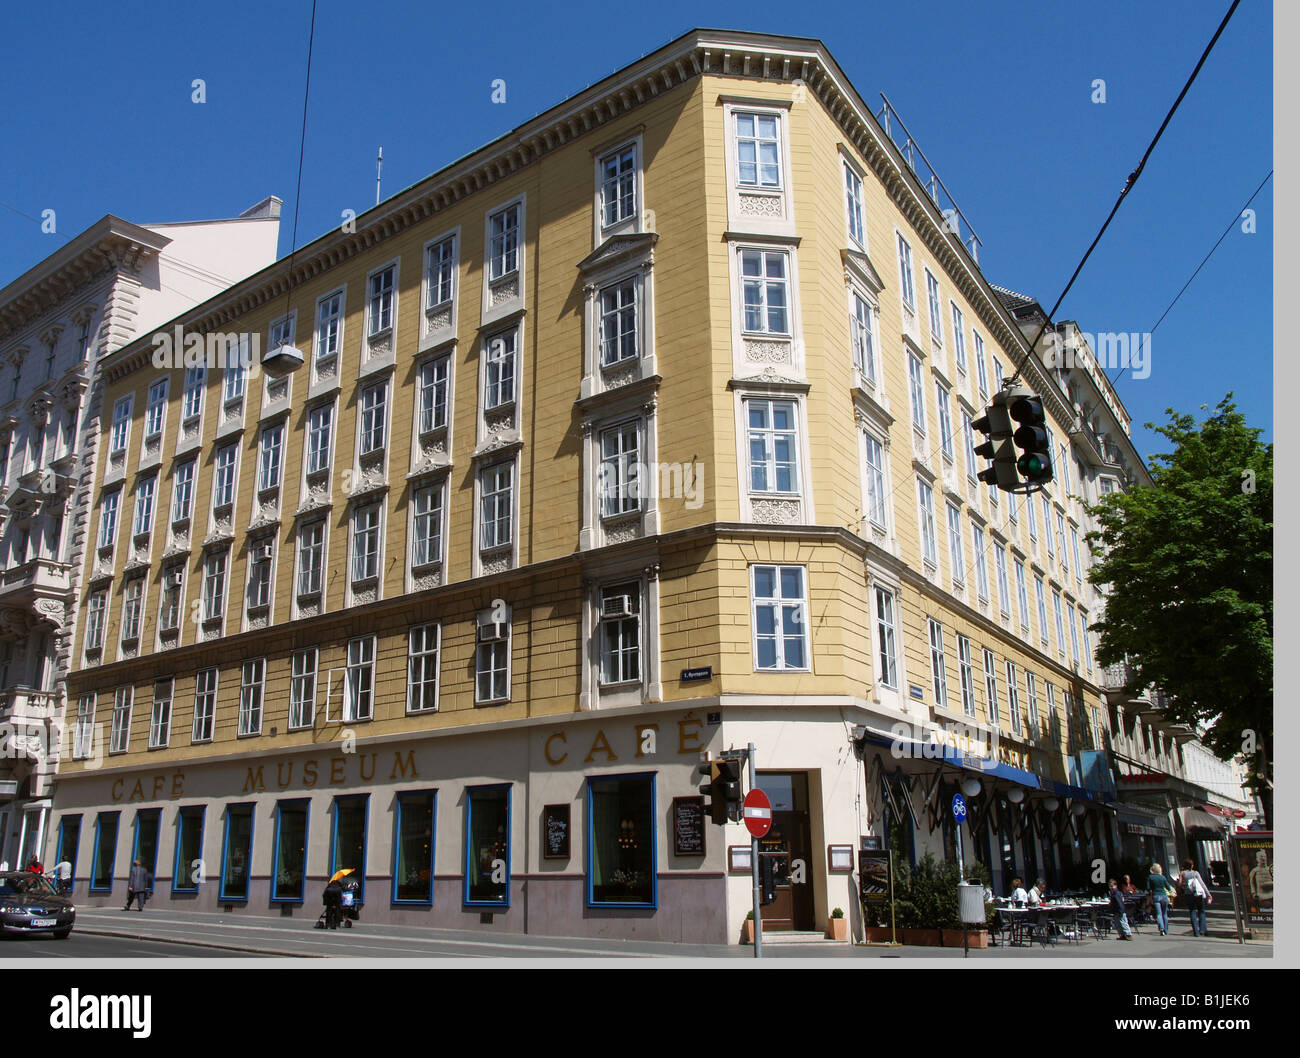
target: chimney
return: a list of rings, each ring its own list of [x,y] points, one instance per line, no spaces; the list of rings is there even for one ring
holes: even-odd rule
[[[281,214],[282,200],[273,195],[268,197],[241,213],[237,219],[278,219]]]

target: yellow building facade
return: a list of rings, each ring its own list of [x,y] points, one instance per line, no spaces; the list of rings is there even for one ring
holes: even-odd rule
[[[947,847],[935,790],[974,776],[989,807],[966,849],[996,874],[1056,870],[1105,830],[1100,798],[1083,787],[1080,752],[1102,748],[1079,508],[1092,471],[1072,444],[1070,407],[1032,356],[1021,376],[1044,399],[1061,456],[1048,493],[1013,497],[977,484],[971,426],[1028,346],[961,240],[822,44],[795,38],[695,30],[119,351],[105,363],[95,489],[68,696],[78,714],[55,788],[53,855],[73,861],[78,896],[93,904],[121,898],[132,859],[153,867],[155,898],[211,909],[313,908],[329,875],[351,867],[367,918],[461,928],[724,942],[738,939],[750,898],[743,827],[699,823],[696,766],[704,756],[752,743],[777,822],[762,851],[777,863],[769,929],[821,930],[832,908],[857,906],[851,854],[866,836],[888,841],[890,811],[909,826],[910,855]],[[958,746],[942,768],[913,750],[932,738]]]

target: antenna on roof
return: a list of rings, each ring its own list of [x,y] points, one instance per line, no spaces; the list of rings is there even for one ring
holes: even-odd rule
[[[382,151],[382,146],[380,146],[378,151],[377,162],[376,193],[376,200],[375,204],[378,205],[380,201],[380,188],[382,169],[383,156]]]

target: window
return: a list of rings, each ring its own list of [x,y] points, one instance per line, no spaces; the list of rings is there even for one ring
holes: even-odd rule
[[[110,438],[110,455],[116,456],[125,452],[128,442],[133,399],[130,395],[116,401],[114,405],[112,424]]]
[[[887,687],[897,688],[897,660],[895,610],[895,599],[893,593],[878,587],[874,591],[876,607],[876,639],[878,671],[877,676],[880,683]]]
[[[1049,644],[1049,634],[1047,620],[1044,585],[1041,577],[1035,576],[1036,597],[1038,613],[1040,638],[1043,644]]]
[[[631,582],[602,589],[599,625],[601,666],[600,681],[603,686],[635,682],[641,680],[641,601],[640,584]]]
[[[167,566],[163,571],[159,625],[160,631],[165,632],[178,631],[180,622],[180,608],[185,568],[183,562]]]
[[[788,256],[787,251],[740,250],[743,297],[744,327],[745,332],[779,335],[790,335],[787,270]]]
[[[1050,502],[1044,493],[1041,499],[1043,509],[1044,531],[1044,536],[1046,540],[1047,550],[1049,557],[1055,557],[1054,533],[1052,527]]]
[[[452,302],[455,294],[456,270],[456,236],[450,236],[428,247],[426,257],[427,308],[431,308]]]
[[[602,367],[608,367],[635,358],[638,354],[637,330],[638,308],[637,304],[638,282],[633,278],[628,278],[603,288],[600,292],[600,343]]]
[[[1006,660],[1006,678],[1008,694],[1011,731],[1018,736],[1021,734],[1021,718],[1019,710],[1018,689],[1016,665],[1012,661]]]
[[[224,551],[208,555],[205,564],[203,606],[203,620],[208,621],[220,620],[224,616],[227,566],[227,555]]]
[[[520,205],[516,203],[491,215],[489,220],[490,262],[489,280],[494,281],[516,271],[518,267],[518,256],[520,213]]]
[[[1037,524],[1034,505],[1032,496],[1026,496],[1025,505],[1029,533],[1031,540],[1037,541],[1038,537]]]
[[[174,465],[172,520],[176,522],[187,521],[192,515],[193,488],[196,465],[196,457]]]
[[[80,759],[90,756],[93,748],[94,720],[96,704],[96,692],[91,692],[81,695],[79,700],[74,735],[74,757]]]
[[[385,445],[388,385],[385,381],[367,388],[362,392],[360,454],[368,455],[382,450]]]
[[[1045,681],[1046,685],[1048,712],[1048,722],[1055,733],[1058,724],[1056,700],[1056,690],[1053,684]]]
[[[511,330],[494,336],[487,341],[484,410],[490,410],[512,403],[515,399],[517,330]]]
[[[1064,573],[1068,574],[1069,570],[1069,559],[1066,544],[1064,517],[1062,513],[1056,512],[1056,527],[1057,541],[1059,546],[1061,563]]]
[[[752,492],[797,493],[799,489],[797,428],[796,423],[796,406],[793,401],[771,400],[752,398],[745,401],[748,427],[750,486]]]
[[[187,421],[198,417],[202,411],[203,396],[206,383],[206,370],[203,365],[187,368],[184,382],[182,404],[183,419]]]
[[[938,282],[934,275],[926,268],[925,273],[930,321],[932,338],[940,344],[943,340],[943,330],[940,304],[941,304]]]
[[[966,353],[964,335],[964,321],[962,312],[955,302],[950,302],[953,330],[953,342],[957,367],[964,374],[967,370]]]
[[[91,892],[110,892],[112,885],[120,812],[100,812],[96,818],[95,842],[91,876],[88,887]]]
[[[961,412],[963,437],[965,445],[966,475],[971,482],[976,482],[978,478],[977,458],[975,448],[972,417],[963,407]]]
[[[357,509],[353,516],[352,533],[352,583],[357,584],[377,577],[379,569],[380,526],[381,512],[378,504],[370,504]]]
[[[971,644],[969,638],[959,634],[957,638],[960,681],[962,697],[963,714],[969,717],[975,717],[975,703]]]
[[[988,398],[988,385],[985,353],[983,340],[978,332],[972,331],[974,355],[976,363],[978,388],[981,398]]]
[[[855,291],[852,296],[853,310],[851,321],[851,338],[855,368],[867,381],[870,386],[874,387],[876,383],[876,370],[873,316],[871,306]]]
[[[321,591],[325,526],[324,521],[314,521],[303,525],[300,529],[298,551],[299,566],[298,595],[303,596],[313,596]]]
[[[156,483],[156,476],[151,475],[140,480],[137,486],[133,530],[134,535],[141,536],[148,534],[152,529]]]
[[[1071,608],[1066,619],[1066,623],[1069,624],[1070,640],[1071,644],[1071,656],[1076,666],[1080,658],[1079,649],[1079,641],[1078,628],[1082,622],[1082,618]],[[1076,618],[1078,618],[1078,623],[1076,623]]]
[[[216,454],[213,493],[213,508],[221,508],[233,504],[238,454],[237,443],[231,443],[219,449]]]
[[[941,447],[942,455],[949,461],[954,460],[954,443],[949,404],[949,391],[940,383],[936,382],[936,395],[938,410],[941,439]]]
[[[871,434],[864,434],[867,495],[867,515],[872,523],[883,530],[887,527],[886,514],[886,483],[884,470],[885,466],[883,448],[880,442]]]
[[[755,188],[778,188],[782,186],[780,163],[780,118],[773,114],[737,112],[735,118],[737,161],[738,165],[737,182],[740,187]]]
[[[372,337],[391,328],[393,320],[393,293],[395,266],[389,266],[369,277],[368,322],[368,334]]]
[[[972,538],[975,563],[977,596],[980,601],[987,602],[989,598],[988,574],[983,531],[979,526],[972,524]]]
[[[609,227],[634,217],[636,212],[636,186],[637,162],[635,145],[628,145],[603,157],[600,162],[601,182],[601,215],[603,227]]]
[[[263,491],[278,488],[281,482],[284,432],[284,423],[280,423],[266,427],[262,432],[260,443],[259,474],[259,490]]]
[[[294,652],[291,659],[291,674],[289,716],[289,726],[291,730],[313,727],[314,723],[314,716],[317,664],[317,649],[313,647]]]
[[[208,742],[212,740],[213,734],[218,675],[217,668],[210,668],[199,671],[196,677],[196,683],[192,737],[192,742]]]
[[[1014,562],[1019,610],[1020,625],[1023,631],[1028,632],[1030,626],[1029,615],[1029,607],[1027,593],[1025,568],[1023,562],[1017,558]]]
[[[1083,651],[1083,656],[1088,674],[1092,672],[1092,659],[1087,625],[1083,610],[1079,609],[1075,613],[1078,624],[1078,638]]]
[[[305,897],[309,801],[305,799],[278,802],[276,808],[275,832],[273,841],[274,857],[270,898],[272,902],[287,903],[302,903]]]
[[[907,307],[915,312],[915,294],[911,247],[900,232],[897,237],[900,274],[900,291],[903,302]]]
[[[155,381],[149,388],[146,408],[145,427],[145,436],[146,440],[157,438],[162,433],[165,408],[168,395],[168,378],[163,378]]]
[[[1063,474],[1064,492],[1067,497],[1073,492],[1070,463],[1067,453],[1066,445],[1062,443],[1058,445],[1058,464],[1061,468]]]
[[[1000,708],[998,698],[996,663],[994,652],[986,647],[983,651],[983,660],[986,683],[986,691],[990,724],[995,727],[1000,726]]]
[[[1077,583],[1082,583],[1082,565],[1080,559],[1080,555],[1079,536],[1077,528],[1072,525],[1070,529],[1071,543],[1074,560],[1074,575]]]
[[[475,657],[476,679],[476,702],[481,704],[508,700],[509,695],[511,628],[509,616],[502,622],[492,621],[493,613],[480,616],[478,622],[478,640]]]
[[[1032,672],[1026,672],[1026,685],[1028,705],[1030,734],[1032,738],[1036,739],[1040,737],[1040,721],[1036,677]]]
[[[934,521],[933,504],[933,492],[931,486],[918,477],[919,512],[923,557],[924,561],[933,567],[937,567],[937,541]]]
[[[254,820],[252,804],[227,805],[225,816],[225,831],[223,840],[222,863],[218,897],[219,902],[233,901],[246,902],[250,895],[250,877]]]
[[[606,778],[589,777],[587,781],[587,809],[590,840],[587,845],[587,905],[593,907],[654,908],[656,903],[655,779],[653,775],[621,776]]]
[[[343,716],[344,723],[371,719],[373,714],[374,664],[375,656],[375,636],[350,639],[347,650],[347,664],[344,691]]]
[[[309,414],[307,444],[307,473],[312,474],[324,471],[329,467],[332,435],[333,413],[333,404],[324,404],[313,408]]]
[[[510,545],[512,541],[513,497],[513,463],[509,462],[486,468],[480,474],[481,509],[480,516],[480,549],[485,551]]]
[[[240,736],[260,734],[261,730],[265,672],[265,658],[248,660],[242,665],[240,699],[238,721],[238,732]]]
[[[178,810],[176,825],[177,830],[172,888],[173,892],[197,892],[203,876],[203,861],[202,857],[204,810],[203,806],[185,806]]]
[[[961,536],[961,522],[960,513],[955,505],[947,504],[947,517],[950,547],[951,573],[954,582],[963,583],[965,578],[964,561]]]
[[[465,831],[465,880],[464,903],[468,905],[489,905],[510,906],[510,791],[508,786],[468,788],[465,793],[466,814]]]
[[[1065,632],[1064,628],[1060,592],[1053,590],[1053,606],[1057,638],[1057,649],[1059,653],[1064,654],[1065,648]]]
[[[434,711],[438,708],[438,690],[440,627],[436,622],[411,628],[409,634],[408,677],[408,694],[407,713]]]
[[[762,670],[809,669],[804,566],[755,565],[752,569],[756,669]]]
[[[1007,569],[1005,546],[995,543],[995,570],[997,579],[999,596],[999,612],[1004,616],[1010,616],[1010,596]]]
[[[846,210],[849,237],[860,247],[865,246],[863,210],[863,191],[862,182],[856,171],[845,160],[843,164],[845,180]]]
[[[337,354],[341,342],[343,291],[336,291],[317,302],[317,323],[315,347],[315,356],[318,364],[328,361]]]
[[[419,431],[424,434],[447,426],[448,409],[450,357],[444,356],[434,359],[427,360],[420,365],[418,379],[419,405]]]
[[[291,346],[294,340],[295,330],[295,316],[291,314],[275,321],[270,325],[268,337],[268,350],[278,349],[282,346]]]
[[[946,691],[946,674],[942,625],[931,617],[928,622],[932,674],[932,681],[936,708],[947,708]]]
[[[641,510],[641,494],[639,436],[639,421],[631,421],[600,431],[600,446],[599,490],[601,515],[608,518]]]
[[[908,357],[908,365],[909,385],[912,409],[912,423],[915,429],[923,435],[926,431],[926,421],[923,390],[922,368],[920,360],[914,354],[909,352]]]
[[[271,596],[273,545],[270,538],[250,543],[249,575],[246,604],[249,612],[270,606]]]
[[[144,581],[144,577],[134,577],[126,585],[124,590],[121,633],[122,642],[130,642],[138,639],[140,631]]]
[[[246,358],[246,349],[240,345],[238,339],[231,339],[226,351],[227,363],[224,371],[223,388],[223,400],[228,403],[240,400],[244,396],[248,364]]]
[[[101,500],[101,509],[99,530],[98,547],[102,549],[112,547],[115,541],[118,511],[120,499],[120,490],[114,490],[103,493]]]
[[[133,705],[133,686],[124,686],[116,689],[115,694],[111,730],[110,753],[123,753],[128,749]]]
[[[63,815],[60,821],[58,841],[56,855],[56,863],[67,860],[72,868],[71,876],[75,878],[81,823],[81,815]]]
[[[431,791],[403,792],[397,794],[395,801],[394,867],[392,900],[394,904],[432,904],[434,872],[435,793]]]
[[[441,547],[443,512],[441,485],[426,485],[414,489],[412,500],[412,538],[411,561],[414,568],[440,562],[442,553]]]
[[[169,678],[155,680],[150,725],[149,748],[164,748],[169,744],[171,715],[174,680]]]

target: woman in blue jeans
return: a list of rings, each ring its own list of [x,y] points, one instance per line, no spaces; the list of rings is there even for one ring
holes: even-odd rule
[[[1190,859],[1185,859],[1182,864],[1183,869],[1179,877],[1180,890],[1189,911],[1193,936],[1208,936],[1205,910],[1209,896],[1208,887]]]
[[[1156,919],[1159,931],[1162,936],[1168,935],[1170,898],[1176,891],[1175,887],[1163,873],[1163,867],[1158,863],[1154,863],[1147,880],[1147,888],[1152,893]]]

